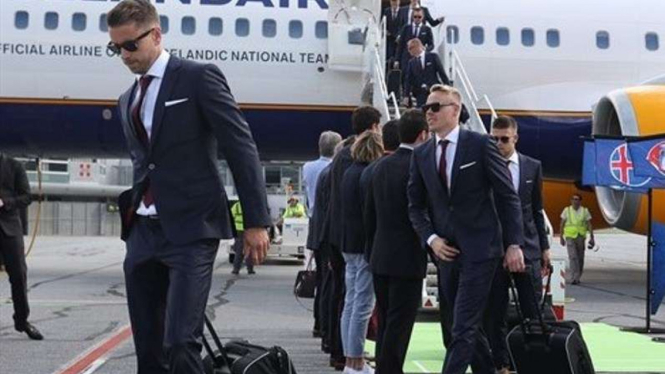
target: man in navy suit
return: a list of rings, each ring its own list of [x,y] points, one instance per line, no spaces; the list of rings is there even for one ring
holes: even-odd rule
[[[438,259],[442,296],[453,318],[451,343],[447,350],[443,370],[443,374],[463,374],[471,364],[475,373],[495,373],[487,339],[481,327],[483,314],[495,272],[501,264],[514,272],[524,271],[524,261],[521,246],[523,242],[523,226],[519,199],[512,185],[509,171],[494,142],[486,135],[459,129],[459,118],[461,107],[461,94],[451,86],[434,85],[423,110],[426,114],[429,130],[435,133],[434,139],[415,149],[410,168],[410,177],[408,186],[409,216],[423,247],[429,247]]]
[[[427,51],[431,51],[433,48],[433,34],[431,28],[423,23],[423,13],[422,9],[418,9],[413,12],[413,22],[403,26],[400,32],[395,61],[395,67],[403,69],[406,69],[411,58],[407,50],[407,43],[411,40],[415,38],[419,39],[425,47]]]
[[[424,17],[424,21],[431,27],[435,27],[444,21],[444,17],[441,17],[434,19],[431,15],[428,8],[420,5],[420,0],[411,0],[409,5],[405,6],[400,9],[400,15],[402,19],[402,23],[405,24],[411,23],[412,19],[413,12],[417,9],[422,9]]]
[[[407,78],[405,78],[406,84],[404,97],[409,98],[413,95],[416,99],[416,103],[418,107],[422,107],[425,103],[429,92],[429,88],[436,84],[442,84],[450,85],[450,82],[446,74],[438,55],[434,53],[426,52],[422,42],[418,39],[413,39],[408,42],[408,50],[412,58],[409,62],[405,73]]]
[[[510,116],[500,116],[494,122],[492,128],[492,136],[508,166],[510,172],[512,183],[520,198],[523,218],[524,244],[523,250],[527,272],[515,275],[514,277],[522,311],[525,317],[532,319],[537,317],[536,306],[542,296],[542,278],[541,269],[548,269],[550,262],[549,243],[547,237],[542,202],[542,170],[540,162],[517,152],[518,130],[517,122]],[[500,374],[508,374],[510,363],[506,340],[506,319],[508,303],[508,289],[509,279],[507,271],[499,270],[495,276],[484,323],[492,351],[495,366]]]
[[[224,76],[217,67],[184,60],[169,55],[162,47],[162,35],[156,10],[148,0],[124,0],[116,5],[107,15],[110,39],[108,50],[121,56],[123,62],[138,79],[119,99],[119,111],[121,122],[134,168],[133,188],[120,196],[120,204],[127,250],[124,266],[128,305],[138,363],[138,373],[203,373],[200,351],[204,312],[211,284],[212,270],[220,239],[233,238],[233,231],[228,201],[219,176],[217,156],[221,151],[231,168],[243,208],[245,253],[259,263],[267,253],[268,239],[265,227],[270,225],[264,183],[257,150],[248,126],[233,97]]]
[[[370,263],[373,275],[379,322],[376,343],[376,374],[401,374],[413,327],[421,301],[423,280],[427,266],[427,253],[421,245],[408,217],[407,185],[409,178],[409,168],[414,147],[425,142],[430,137],[424,116],[420,110],[408,110],[399,121],[399,127],[401,143],[398,149],[391,155],[376,162],[367,190],[364,213],[364,220],[368,242],[372,245]]]
[[[399,0],[390,0],[390,7],[383,10],[383,16],[386,21],[386,60],[390,60],[394,57],[396,49],[396,41],[403,25],[402,17]]]

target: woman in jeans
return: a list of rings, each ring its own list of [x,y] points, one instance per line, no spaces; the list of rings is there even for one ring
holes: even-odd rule
[[[343,226],[342,247],[342,253],[346,264],[345,279],[346,291],[344,307],[341,320],[341,337],[346,361],[344,373],[354,374],[359,373],[373,373],[373,369],[364,361],[364,345],[369,321],[374,305],[374,299],[372,275],[367,261],[364,254],[366,245],[365,234],[363,227],[362,210],[365,199],[360,187],[361,176],[367,165],[380,157],[383,153],[383,146],[380,133],[368,131],[358,137],[351,150],[354,162],[344,174],[341,185]]]

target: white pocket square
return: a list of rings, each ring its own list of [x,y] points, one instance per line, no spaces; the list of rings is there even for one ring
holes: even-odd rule
[[[185,98],[181,99],[169,101],[166,101],[164,105],[166,106],[164,107],[169,107],[175,105],[185,102],[189,100],[188,98]]]
[[[463,165],[461,165],[459,169],[462,170],[472,166],[476,164],[478,162],[474,161],[473,162]]]
[[[532,183],[533,183],[533,180],[526,180],[526,182],[527,184]]]

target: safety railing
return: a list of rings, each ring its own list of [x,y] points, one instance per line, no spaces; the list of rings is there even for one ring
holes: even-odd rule
[[[378,25],[370,21],[368,28],[374,28],[373,31],[366,34],[369,36],[375,36],[374,40],[370,37],[366,38],[366,50],[370,53],[369,64],[370,77],[369,78],[373,85],[373,90],[372,101],[374,106],[380,110],[384,119],[398,119],[401,117],[398,100],[394,92],[389,92],[386,82],[386,76],[384,68],[385,64],[385,51],[386,21],[384,17]]]

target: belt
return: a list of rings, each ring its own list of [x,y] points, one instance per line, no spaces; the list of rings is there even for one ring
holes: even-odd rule
[[[137,214],[138,219],[142,220],[155,221],[159,220],[159,216],[157,215],[139,215]]]

